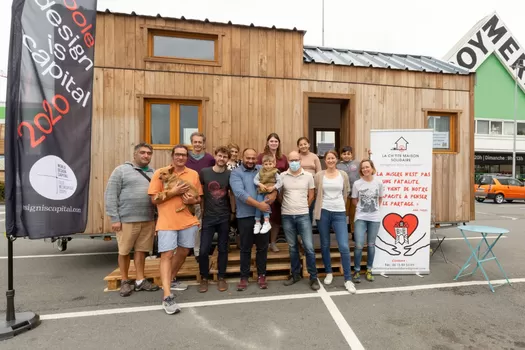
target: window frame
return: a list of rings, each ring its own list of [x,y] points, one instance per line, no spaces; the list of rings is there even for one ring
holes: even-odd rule
[[[462,111],[458,110],[450,110],[428,109],[424,109],[424,125],[428,130],[428,121],[429,117],[449,117],[450,122],[449,139],[449,149],[443,149],[433,148],[433,154],[459,154],[459,144],[458,135],[459,119],[461,115]]]
[[[173,146],[179,144],[180,140],[180,105],[189,105],[198,106],[198,131],[203,133],[203,118],[205,110],[205,99],[197,98],[176,98],[150,97],[144,96],[143,104],[144,112],[144,138],[145,142],[150,144],[154,149],[161,150],[171,150]],[[151,104],[170,104],[170,144],[151,144]],[[191,151],[192,148],[192,144],[185,144]]]
[[[163,27],[150,26],[146,27],[147,49],[147,56],[144,61],[183,64],[217,66],[222,66],[222,38],[224,34],[213,32],[200,32],[188,31],[180,29],[174,29]],[[201,40],[211,40],[215,42],[214,49],[214,60],[206,60],[165,56],[154,56],[154,36],[176,37],[181,38]]]
[[[509,138],[514,136],[511,134],[505,134],[505,125],[508,124],[512,124],[513,128],[514,128],[514,122],[513,120],[503,119],[494,119],[480,118],[476,118],[476,122],[475,135],[489,137],[505,138],[505,137]],[[502,122],[503,124],[503,129],[502,134],[491,134],[490,131],[491,126],[493,122]],[[487,122],[489,126],[489,132],[488,134],[484,134],[478,133],[478,121]],[[518,127],[519,129],[521,123],[525,125],[525,121],[521,120],[517,120],[516,130],[516,136],[518,137],[522,137],[522,139],[525,135],[525,134],[518,134]]]

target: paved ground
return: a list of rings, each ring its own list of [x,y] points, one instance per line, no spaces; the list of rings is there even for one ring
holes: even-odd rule
[[[15,244],[15,281],[17,309],[38,312],[43,320],[39,327],[0,344],[2,349],[57,349],[132,348],[150,347],[159,349],[191,346],[198,349],[311,349],[315,348],[336,349],[430,349],[525,349],[525,265],[524,246],[525,203],[501,204],[477,203],[477,223],[508,228],[512,232],[499,242],[496,251],[513,284],[499,287],[495,293],[490,292],[480,273],[456,282],[452,279],[468,256],[468,251],[456,228],[439,230],[448,237],[442,245],[448,264],[438,251],[431,259],[431,274],[423,277],[390,275],[387,279],[378,275],[374,284],[365,281],[358,285],[358,295],[349,295],[343,290],[341,277],[318,292],[312,292],[304,281],[291,287],[284,287],[281,282],[270,282],[270,289],[262,291],[252,284],[246,292],[235,292],[233,283],[228,292],[220,293],[212,287],[207,294],[198,294],[195,287],[178,293],[177,300],[183,307],[182,313],[168,317],[160,308],[160,292],[135,294],[128,298],[121,298],[116,292],[104,292],[103,277],[116,267],[116,243],[81,239],[71,241],[66,252],[61,253],[51,243],[18,239]],[[0,290],[7,289],[6,242],[0,239]],[[495,264],[487,264],[487,271],[493,279],[502,279]]]

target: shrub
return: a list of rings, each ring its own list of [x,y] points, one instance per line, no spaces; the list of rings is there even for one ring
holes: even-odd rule
[[[0,201],[3,202],[5,201],[5,186],[4,182],[1,182],[0,180]]]

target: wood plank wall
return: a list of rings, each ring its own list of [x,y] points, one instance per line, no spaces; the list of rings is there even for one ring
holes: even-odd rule
[[[473,203],[471,180],[471,144],[473,139],[471,101],[471,81],[469,76],[464,76],[302,63],[302,32],[284,31],[154,18],[99,13],[97,20],[97,35],[94,104],[89,223],[85,233],[110,232],[109,220],[105,215],[103,195],[107,180],[115,167],[131,157],[134,145],[142,141],[144,133],[144,107],[142,95],[190,96],[207,98],[203,125],[208,141],[208,151],[212,152],[214,147],[233,141],[244,147],[250,146],[262,151],[267,133],[277,132],[281,137],[285,154],[294,149],[297,138],[303,135],[303,96],[304,92],[355,94],[354,149],[359,158],[369,146],[369,130],[373,128],[425,128],[424,108],[462,110],[459,126],[459,155],[434,155],[433,208],[438,222],[470,221]],[[223,32],[223,63],[221,67],[144,62],[147,45],[146,32],[142,25],[166,26],[172,28]],[[155,150],[152,166],[157,167],[170,163],[168,151]]]

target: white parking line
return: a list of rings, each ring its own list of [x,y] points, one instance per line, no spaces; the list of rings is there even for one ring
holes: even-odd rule
[[[351,349],[364,349],[363,345],[362,345],[357,336],[348,323],[329,294],[327,292],[321,282],[319,291],[318,289],[318,294],[320,295],[323,302],[327,308],[329,312]],[[348,294],[348,292],[345,293]]]
[[[437,284],[419,285],[413,286],[389,287],[385,288],[357,290],[357,295],[364,294],[389,293],[396,292],[415,291],[422,290],[441,289],[461,287],[470,286],[477,286],[488,285],[488,281],[466,281],[462,282],[454,282]],[[490,280],[491,284],[495,287],[495,286],[500,285],[506,283],[506,280],[502,279],[498,280]],[[515,278],[513,279],[509,279],[510,283],[525,283],[525,278]],[[343,295],[349,294],[344,292],[333,292],[328,294],[332,296]]]
[[[518,218],[506,216],[501,216],[499,217],[506,218],[514,220],[518,220]]]
[[[324,295],[320,293],[306,293],[302,294],[297,294],[281,295],[262,297],[240,298],[221,300],[214,300],[198,302],[180,303],[181,308],[188,308],[212,306],[218,306],[235,304],[291,300],[298,299],[319,298]],[[160,305],[152,305],[136,307],[120,308],[75,312],[40,315],[41,320],[56,320],[73,318],[121,314],[162,310],[162,306]],[[357,295],[366,294],[372,294],[413,291],[421,290],[442,289],[470,286],[483,286],[488,285],[488,281],[469,281],[434,284],[404,286],[396,287],[361,289],[357,289]],[[331,297],[336,296],[342,296],[355,297],[345,291],[329,292],[325,291],[326,295]],[[525,283],[525,278],[514,278],[508,280],[512,283]],[[493,280],[490,282],[494,285],[502,284],[506,282],[505,280]]]
[[[94,252],[92,253],[75,253],[65,254],[67,253],[62,254],[40,255],[15,256],[12,258],[17,259],[24,259],[39,258],[43,258],[64,257],[86,256],[106,255],[117,254],[119,253],[117,252]],[[0,256],[0,260],[4,260],[8,258],[7,256]]]
[[[464,238],[462,237],[445,237],[445,241],[454,240],[464,240]],[[483,238],[481,237],[467,237],[467,239],[472,240],[479,240]],[[494,239],[497,237],[487,237],[486,236],[487,240]],[[506,236],[501,236],[500,239],[509,238]],[[431,241],[436,241],[441,240],[436,238],[437,239],[431,239]]]

